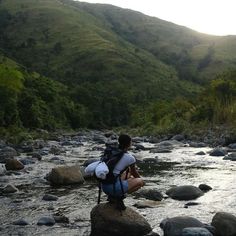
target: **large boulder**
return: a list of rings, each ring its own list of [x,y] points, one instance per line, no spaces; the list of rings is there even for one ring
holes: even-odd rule
[[[182,233],[183,229],[191,227],[209,228],[207,226],[198,220],[192,217],[186,216],[176,216],[178,217],[168,218],[164,219],[160,224],[160,226],[164,232],[164,236],[182,236]],[[210,229],[210,226],[209,227]]]
[[[198,188],[194,186],[190,185],[185,185],[181,186],[173,187],[166,192],[167,195],[173,199],[180,200],[192,200],[197,198],[203,195],[204,193]]]
[[[94,207],[91,212],[91,236],[122,236],[126,235],[133,236],[143,236],[151,232],[151,228],[149,224],[145,219],[145,218],[132,209],[128,207],[123,211],[117,210],[113,204],[106,203],[102,203]]]
[[[218,236],[235,236],[236,234],[236,217],[233,215],[229,213],[223,212],[219,212],[217,213],[216,213],[212,220],[212,221],[211,225],[215,227],[216,228],[215,235]]]
[[[57,167],[52,169],[47,178],[49,182],[53,185],[63,185],[78,184],[82,184],[84,181],[84,179],[80,169],[80,166],[60,166],[62,167]]]
[[[24,164],[21,162],[15,159],[8,159],[6,162],[5,166],[6,170],[19,170],[24,169]]]
[[[5,147],[1,149],[0,150],[0,163],[6,163],[7,158],[8,159],[12,159],[17,156],[17,153],[15,149],[11,147],[7,146],[8,147]]]

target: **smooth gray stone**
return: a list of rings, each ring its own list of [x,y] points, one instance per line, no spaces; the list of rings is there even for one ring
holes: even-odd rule
[[[2,192],[7,194],[10,193],[14,193],[18,191],[18,189],[14,186],[10,184],[8,184],[8,185],[4,187],[2,191],[4,191]]]
[[[205,184],[201,184],[197,187],[204,192],[206,192],[212,190],[212,187],[208,186],[210,185]]]
[[[37,221],[37,225],[41,225],[52,226],[56,223],[54,218],[46,216],[45,216],[41,218],[40,218],[38,222]]]
[[[35,161],[31,159],[21,159],[20,162],[24,165],[36,164],[35,163]]]
[[[205,225],[203,223],[196,219],[192,217],[186,216],[177,216],[179,217],[167,218],[161,221],[160,226],[164,232],[164,236],[182,236],[182,231],[184,228],[193,227],[205,227]]]
[[[13,222],[14,225],[18,225],[22,226],[29,225],[29,224],[25,219],[21,219]]]
[[[196,155],[206,155],[206,153],[202,151],[198,152],[197,151]]]
[[[236,143],[233,143],[229,145],[227,146],[232,149],[236,149]]]
[[[215,214],[212,220],[211,225],[215,227],[215,231],[216,235],[223,236],[235,236],[236,234],[236,216],[230,213],[224,212],[219,212]]]
[[[69,218],[63,215],[53,215],[54,219],[56,223],[69,223]]]
[[[221,148],[217,148],[213,149],[210,153],[210,156],[223,156],[227,155],[227,151]]]
[[[185,185],[181,186],[173,187],[166,192],[167,195],[173,199],[180,200],[192,200],[197,198],[203,195],[204,193],[198,188],[194,186],[190,185]]]
[[[58,199],[58,197],[50,194],[45,194],[42,199],[46,201],[57,201]]]
[[[202,147],[206,147],[207,146],[206,143],[202,142],[189,142],[189,146],[192,147],[201,148]]]
[[[161,201],[163,198],[163,194],[159,191],[157,189],[145,188],[143,189],[142,189],[138,191],[133,193],[133,195],[139,198],[145,198],[149,200],[157,201]]]

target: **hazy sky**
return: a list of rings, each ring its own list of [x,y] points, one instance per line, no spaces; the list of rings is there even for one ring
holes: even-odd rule
[[[186,26],[197,31],[209,34],[220,35],[236,35],[236,0],[84,0],[85,2],[98,3],[106,3],[114,5],[139,11],[151,16],[155,16],[164,20],[166,20],[177,24]]]

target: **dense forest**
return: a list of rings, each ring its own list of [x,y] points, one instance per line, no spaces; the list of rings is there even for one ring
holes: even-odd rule
[[[68,0],[0,0],[0,132],[2,136],[14,133],[39,129],[52,130],[63,129],[128,127],[144,134],[174,134],[223,126],[232,131],[236,125],[236,36],[217,37],[198,33],[187,28],[133,11],[103,4],[91,4]]]

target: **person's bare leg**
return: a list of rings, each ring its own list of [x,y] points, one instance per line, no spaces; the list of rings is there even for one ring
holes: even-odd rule
[[[129,179],[128,180],[128,193],[131,193],[136,191],[144,185],[144,183],[142,179],[140,178],[131,178]]]

